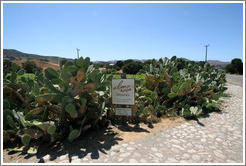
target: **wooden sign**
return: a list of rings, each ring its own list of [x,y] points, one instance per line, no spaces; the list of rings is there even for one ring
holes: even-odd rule
[[[112,79],[112,104],[125,105],[134,105],[135,103],[135,79],[131,78],[133,79]]]
[[[132,116],[132,108],[116,108],[115,111],[115,115],[124,116]]]

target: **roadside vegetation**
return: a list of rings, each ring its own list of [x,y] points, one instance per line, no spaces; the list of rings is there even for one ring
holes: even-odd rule
[[[46,142],[51,145],[59,141],[67,141],[72,142],[82,136],[89,129],[98,129],[107,127],[110,120],[113,124],[117,118],[115,115],[115,107],[111,101],[110,87],[112,78],[120,78],[120,74],[109,72],[109,70],[132,70],[132,65],[138,64],[139,68],[134,73],[128,72],[127,78],[135,78],[136,92],[136,104],[132,107],[133,115],[130,119],[131,123],[148,122],[157,122],[160,117],[181,116],[187,118],[197,118],[211,110],[219,106],[219,100],[223,95],[226,89],[225,85],[226,81],[224,72],[219,71],[207,63],[201,62],[198,63],[185,61],[174,56],[170,59],[166,58],[162,58],[158,60],[149,60],[144,63],[131,61],[123,62],[117,62],[115,66],[109,65],[106,70],[98,70],[103,65],[99,64],[93,65],[89,58],[80,58],[73,61],[60,61],[60,68],[56,70],[50,67],[46,68],[43,72],[35,68],[35,65],[30,65],[30,71],[24,64],[22,68],[14,63],[4,65],[3,88],[3,141],[6,145],[20,141],[25,148],[11,149],[15,151],[22,151],[31,154],[36,154],[40,144]]]
[[[243,63],[241,59],[236,58],[232,60],[231,63],[231,64],[226,65],[226,72],[232,74],[237,74],[242,75],[243,73]]]

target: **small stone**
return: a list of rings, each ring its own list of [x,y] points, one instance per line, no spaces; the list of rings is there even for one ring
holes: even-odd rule
[[[75,159],[77,160],[72,160],[71,163],[81,163],[81,159]]]
[[[110,155],[113,156],[117,153],[115,152],[111,152]]]
[[[228,158],[227,163],[237,163],[235,161],[229,159]]]
[[[185,160],[181,160],[180,163],[189,163]]]
[[[127,144],[122,144],[123,147],[127,147],[129,145]]]
[[[63,160],[58,163],[69,163],[69,160]]]
[[[190,159],[190,155],[188,154],[184,154],[183,156],[188,159],[189,157]]]
[[[88,161],[88,159],[86,158],[81,159],[84,161]]]
[[[195,153],[196,151],[192,149],[187,151],[189,153]]]
[[[78,155],[74,154],[71,155],[72,160],[74,160],[78,159]]]
[[[142,163],[146,163],[148,162],[144,159],[140,159],[140,162]]]
[[[139,157],[141,156],[139,153],[135,152],[134,151],[134,156]]]
[[[175,139],[173,139],[172,142],[176,144],[180,144],[180,141]]]
[[[208,134],[209,137],[213,139],[214,138],[218,135],[212,134]]]
[[[129,155],[131,154],[129,153],[124,153],[119,156],[123,158],[130,156]]]
[[[118,162],[120,162],[124,159],[122,158],[120,158],[119,157]]]
[[[172,162],[170,163],[178,162],[175,158],[171,157],[169,158],[167,158],[167,162],[169,163]]]
[[[152,160],[153,163],[159,163],[160,161],[156,159]]]
[[[50,159],[50,155],[48,154],[44,156],[43,159],[46,160]]]
[[[217,151],[214,151],[214,154],[218,157],[222,159],[225,159],[226,157],[224,155]]]
[[[200,160],[200,156],[195,154],[195,155],[192,156],[192,159],[196,161],[199,161]]]
[[[207,139],[203,138],[202,137],[201,142],[206,142],[206,140]]]
[[[130,142],[131,145],[134,145],[136,143],[134,142]]]
[[[218,138],[216,138],[216,141],[221,142],[222,142],[222,139]]]
[[[122,148],[118,151],[122,153],[126,151]]]
[[[189,143],[187,143],[187,146],[193,146],[193,144]]]
[[[159,150],[156,148],[151,148],[152,151],[157,152]]]
[[[63,155],[59,157],[60,160],[64,160],[67,156],[68,155]]]
[[[195,145],[195,147],[199,149],[203,149],[204,147],[201,145]]]
[[[155,153],[156,156],[162,158],[164,156],[160,153]]]
[[[103,162],[108,162],[108,158],[107,158],[103,160],[105,161]]]
[[[129,147],[125,148],[129,151],[133,151],[135,149],[131,147]]]
[[[120,145],[116,145],[112,147],[112,150],[118,150],[122,147]]]
[[[138,163],[138,161],[132,158],[129,160],[129,163]]]
[[[190,129],[191,132],[195,132],[198,131],[194,128]]]
[[[181,151],[176,148],[171,148],[171,152],[172,151],[175,153],[179,153],[177,152]]]

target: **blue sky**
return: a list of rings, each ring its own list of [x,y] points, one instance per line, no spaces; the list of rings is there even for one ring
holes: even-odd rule
[[[76,48],[80,48],[80,55],[84,57],[90,57],[92,61],[101,60],[149,59],[164,57],[170,58],[174,55],[192,60],[203,61],[205,57],[205,44],[211,44],[208,48],[208,60],[213,60],[230,61],[234,58],[239,58],[243,60],[243,3],[237,3],[150,3],[98,3],[96,4],[76,3],[4,3],[3,8],[3,49],[15,49],[25,53],[72,58],[77,58]]]

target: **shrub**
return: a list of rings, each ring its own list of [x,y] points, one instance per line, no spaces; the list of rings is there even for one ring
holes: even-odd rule
[[[41,72],[42,70],[42,68],[37,66],[35,62],[33,61],[28,61],[30,60],[27,61],[23,63],[22,62],[22,66],[26,73],[35,73],[36,71]]]
[[[231,64],[226,65],[226,72],[233,74],[243,74],[243,64],[241,59],[236,58],[232,60],[231,63]]]
[[[127,63],[127,64],[123,66],[123,72],[127,74],[134,74],[138,73],[140,69],[143,69],[143,64],[141,62],[135,61],[131,61],[133,62]]]

